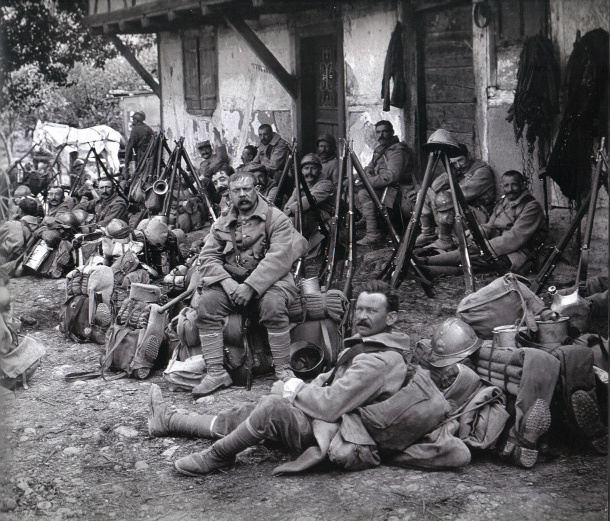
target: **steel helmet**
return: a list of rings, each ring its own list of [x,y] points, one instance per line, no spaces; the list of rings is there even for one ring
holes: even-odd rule
[[[445,190],[437,193],[435,200],[435,205],[437,210],[442,212],[452,210],[454,209],[453,204],[452,196],[450,190]]]
[[[439,129],[429,136],[427,143],[423,145],[424,152],[429,153],[438,150],[444,150],[459,149],[460,144],[449,132],[443,129]]]
[[[324,361],[324,350],[316,344],[305,341],[298,341],[290,344],[290,366],[296,376],[302,379],[310,379],[314,378],[322,372]]]
[[[129,234],[130,230],[129,225],[124,221],[120,219],[112,219],[106,227],[106,234],[109,238],[118,239],[122,239],[126,238]]]
[[[330,144],[333,150],[336,150],[336,140],[333,135],[329,134],[321,134],[316,140],[316,146],[319,142],[324,141]]]
[[[61,213],[55,216],[55,221],[63,228],[73,229],[76,230],[80,225],[79,220],[71,213],[64,212],[66,213]]]
[[[20,185],[15,188],[13,195],[16,199],[28,196],[32,196],[32,192],[30,188],[26,185]]]
[[[452,317],[447,319],[439,325],[433,335],[431,343],[432,351],[429,358],[430,365],[434,367],[445,367],[463,360],[481,347],[483,341],[476,334],[472,327],[460,319]]]
[[[169,235],[169,228],[165,223],[158,219],[152,218],[147,224],[144,230],[144,235],[147,241],[158,248],[162,248],[165,244]]]
[[[305,166],[307,164],[315,164],[319,166],[320,167],[322,167],[322,163],[320,159],[316,154],[310,153],[305,155],[301,161],[301,166]]]
[[[77,209],[73,209],[71,213],[72,213],[81,225],[85,222],[86,222],[89,217],[89,213],[84,210],[80,208],[75,208]]]

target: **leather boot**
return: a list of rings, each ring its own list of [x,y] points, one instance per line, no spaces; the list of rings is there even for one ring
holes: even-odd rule
[[[434,241],[437,237],[436,232],[436,224],[432,213],[422,213],[420,219],[421,231],[417,238],[415,243],[415,247],[422,247],[427,245]]]
[[[594,399],[584,390],[578,390],[571,395],[570,401],[573,414],[580,433],[586,437],[597,452],[603,454],[608,454],[606,429],[602,423],[598,405]]]
[[[268,330],[268,334],[269,344],[274,363],[276,376],[280,380],[285,380],[296,377],[295,376],[290,367],[290,345],[291,341],[289,328],[284,330]]]
[[[541,399],[537,399],[534,403],[528,410],[523,418],[521,432],[518,434],[513,426],[509,432],[509,437],[501,451],[500,456],[508,460],[517,465],[527,468],[533,467],[537,460],[538,455],[537,444],[539,438],[548,431],[551,423],[551,415],[548,403]]]
[[[263,439],[259,436],[254,434],[247,420],[239,425],[236,429],[223,438],[214,443],[211,447],[201,452],[195,453],[179,459],[175,461],[174,466],[177,471],[188,476],[197,476],[203,474],[208,474],[216,470],[230,466],[234,463],[236,454],[258,443]]]
[[[180,414],[175,411],[170,410],[168,406],[164,403],[160,387],[156,384],[152,384],[149,393],[149,408],[148,427],[149,435],[157,437],[174,436],[182,436],[196,438],[211,438],[216,437],[212,431],[216,416],[207,414],[200,415]]]
[[[195,399],[212,393],[219,389],[229,387],[233,384],[232,378],[223,366],[224,355],[223,354],[223,333],[219,332],[205,333],[200,331],[199,335],[207,373],[199,384],[193,388],[192,393]]]
[[[456,249],[456,245],[453,240],[452,233],[453,229],[453,225],[445,223],[440,223],[438,226],[439,238],[435,241],[430,244],[429,247],[440,251],[450,251]]]
[[[148,322],[142,341],[142,348],[144,351],[144,356],[147,362],[152,363],[156,362],[161,344],[164,337],[164,333],[166,325],[167,312],[163,313],[159,313],[160,306],[156,304],[151,304]]]
[[[365,189],[357,193],[360,200],[362,215],[366,225],[366,235],[361,240],[357,241],[357,245],[368,246],[372,245],[382,239],[382,234],[380,233],[379,226],[377,219],[377,211],[371,199]]]

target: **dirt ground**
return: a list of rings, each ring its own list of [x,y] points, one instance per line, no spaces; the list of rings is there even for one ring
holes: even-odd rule
[[[530,471],[509,465],[492,454],[474,454],[471,465],[459,471],[428,472],[385,466],[353,474],[328,468],[292,477],[271,477],[272,468],[292,457],[286,452],[261,445],[241,453],[234,468],[203,478],[187,478],[172,471],[173,460],[208,446],[208,441],[173,438],[150,438],[147,431],[147,393],[152,382],[160,385],[168,403],[184,412],[217,412],[236,401],[255,401],[272,387],[272,378],[257,379],[251,391],[240,388],[227,389],[196,404],[186,392],[169,392],[159,372],[145,381],[126,379],[106,382],[101,379],[67,383],[64,374],[96,367],[102,346],[69,342],[56,330],[59,309],[64,295],[64,281],[24,278],[11,281],[14,315],[35,318],[38,324],[21,329],[44,343],[48,351],[28,390],[21,389],[4,399],[1,431],[3,470],[0,474],[0,520],[62,519],[95,520],[250,520],[255,521],[380,520],[393,521],[424,520],[569,520],[588,521],[608,519],[607,459],[582,449],[565,451],[551,459],[543,459]],[[435,281],[436,297],[430,300],[416,284],[408,281],[401,286],[401,309],[400,328],[410,334],[412,341],[431,336],[434,324],[453,314],[463,291],[463,279],[456,277]],[[566,286],[574,277],[574,254],[559,266],[552,281]],[[607,245],[593,245],[598,254],[590,270],[591,276],[607,272]],[[375,263],[365,262],[357,277],[360,281],[370,277]],[[493,276],[479,277],[479,287]]]

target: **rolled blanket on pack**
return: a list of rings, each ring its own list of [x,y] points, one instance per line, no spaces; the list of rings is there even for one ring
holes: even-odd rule
[[[320,320],[327,317],[340,324],[345,319],[349,305],[349,301],[341,290],[328,290],[330,291],[304,295],[290,303],[289,308],[289,313],[290,321],[299,323],[308,320]]]
[[[503,364],[487,360],[483,360],[479,359],[477,362],[477,371],[481,370],[485,372],[489,371],[493,373],[497,373],[503,375],[505,374],[517,380],[520,380],[522,376],[522,367],[514,365],[507,364]]]
[[[476,373],[485,379],[489,380],[490,379],[500,379],[512,383],[519,385],[521,378],[517,378],[513,376],[508,375],[504,373],[495,372],[479,367],[476,368]]]
[[[508,364],[520,367],[523,367],[523,354],[518,347],[494,347],[485,342],[478,352],[478,360],[486,360],[502,364]]]
[[[482,375],[485,379],[493,385],[500,388],[505,392],[512,395],[517,396],[519,388],[519,384],[509,381],[505,382],[504,378],[490,378],[486,375]]]

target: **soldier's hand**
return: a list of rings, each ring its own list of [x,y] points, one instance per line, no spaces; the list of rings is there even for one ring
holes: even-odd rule
[[[229,297],[233,303],[237,304],[234,299],[234,294],[239,285],[236,281],[231,278],[228,278],[221,281],[220,283],[222,287],[225,292]]]
[[[275,382],[274,383],[270,391],[271,396],[272,395],[276,395],[283,396],[284,385],[284,381],[279,380]]]
[[[242,306],[246,306],[250,301],[254,295],[254,289],[246,283],[242,283],[237,287],[233,293],[232,298],[233,302],[237,305]]]

